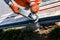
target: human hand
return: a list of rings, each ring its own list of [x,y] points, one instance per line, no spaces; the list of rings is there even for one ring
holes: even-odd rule
[[[60,26],[60,22],[55,22],[55,25]]]
[[[30,7],[31,11],[33,11],[35,13],[37,13],[39,9],[39,7],[35,2],[30,4],[31,8]]]

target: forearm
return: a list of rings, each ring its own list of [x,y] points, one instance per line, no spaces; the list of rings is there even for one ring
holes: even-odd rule
[[[19,8],[19,7],[13,4],[14,3],[10,0],[4,0],[7,5],[9,5],[9,6],[17,15]]]

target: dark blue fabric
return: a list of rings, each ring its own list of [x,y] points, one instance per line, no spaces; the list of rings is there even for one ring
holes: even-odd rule
[[[4,0],[6,4],[8,4],[10,0]]]

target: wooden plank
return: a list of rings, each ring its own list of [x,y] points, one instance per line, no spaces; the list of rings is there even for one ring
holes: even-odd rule
[[[52,4],[41,7],[39,8],[41,8],[38,13],[37,16],[38,14],[39,18],[43,18],[56,16],[60,15],[60,2],[58,2],[53,4]],[[20,15],[18,16],[10,18],[12,19],[9,18],[5,20],[1,23],[0,22],[1,25],[14,23],[21,22],[28,20],[28,19]],[[23,17],[23,18],[22,19],[22,17]],[[0,19],[0,21],[1,21],[1,20]]]

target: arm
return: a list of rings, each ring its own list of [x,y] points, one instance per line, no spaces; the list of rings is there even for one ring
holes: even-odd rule
[[[19,8],[20,7],[13,5],[15,4],[10,4],[11,9],[15,12],[14,13],[18,14]]]
[[[19,7],[14,5],[11,1],[12,0],[4,0],[7,5],[9,5],[10,8],[17,14],[18,14]]]

